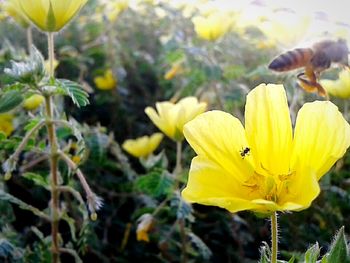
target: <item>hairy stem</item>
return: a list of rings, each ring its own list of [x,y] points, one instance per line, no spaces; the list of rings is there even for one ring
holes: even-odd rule
[[[33,39],[32,32],[32,28],[33,27],[29,26],[26,31],[27,43],[28,54],[31,55],[32,51]]]
[[[271,216],[271,236],[272,248],[271,263],[277,263],[278,247],[278,227],[277,216],[277,212],[274,212]]]
[[[48,133],[48,137],[50,146],[50,173],[51,195],[51,227],[52,249],[52,263],[59,263],[59,257],[60,251],[58,239],[59,233],[59,192],[57,188],[58,184],[58,146],[55,126],[52,121],[53,117],[53,110],[52,95],[45,95],[46,121],[46,125]],[[48,45],[49,63],[50,67],[49,72],[51,80],[54,76],[54,69],[53,65],[54,55],[54,40],[53,33],[49,31],[48,36]]]

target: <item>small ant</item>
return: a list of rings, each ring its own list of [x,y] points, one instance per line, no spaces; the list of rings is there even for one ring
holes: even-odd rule
[[[243,160],[245,156],[249,155],[250,151],[250,148],[248,147],[244,148],[243,150],[243,147],[241,151],[240,149],[240,154]]]

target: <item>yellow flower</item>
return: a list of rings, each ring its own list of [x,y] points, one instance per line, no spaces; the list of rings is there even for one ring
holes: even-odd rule
[[[170,80],[174,78],[176,76],[184,72],[184,70],[182,66],[183,61],[179,62],[177,62],[173,64],[171,68],[164,74],[164,79],[166,80]]]
[[[116,87],[117,83],[117,80],[114,78],[113,73],[111,69],[110,69],[106,71],[105,72],[103,76],[98,76],[94,78],[94,82],[97,88],[101,90],[110,90]]]
[[[29,27],[29,22],[25,15],[22,11],[20,6],[17,0],[9,0],[5,3],[4,4],[4,9],[18,24],[25,28]]]
[[[203,102],[198,102],[197,97],[187,97],[182,99],[176,104],[167,101],[165,102],[157,102],[156,105],[157,113],[154,108],[148,107],[145,110],[145,112],[155,125],[165,134],[172,139],[176,141],[183,141],[183,128],[186,123],[193,119],[198,115],[202,113],[206,110],[207,104]]]
[[[137,227],[136,233],[137,235],[137,239],[138,241],[142,241],[149,242],[149,238],[148,234],[151,229],[152,229],[153,225],[154,218],[153,217],[151,214],[143,214],[139,220],[140,221]]]
[[[8,136],[14,131],[13,120],[14,116],[11,114],[7,114],[7,113],[5,114],[0,114],[0,132],[2,132],[7,136]]]
[[[46,32],[56,32],[61,30],[66,24],[72,20],[75,15],[79,12],[82,7],[86,4],[87,0],[15,0],[20,5],[23,12],[31,22],[33,22],[37,27]]]
[[[347,67],[339,73],[339,78],[336,80],[321,80],[320,83],[329,94],[334,96],[337,97],[345,99],[350,98],[350,71]]]
[[[49,60],[45,60],[44,63],[45,70],[48,72],[50,71],[50,62]],[[55,71],[58,66],[59,64],[59,61],[55,59],[53,61],[53,68]]]
[[[203,39],[211,41],[214,41],[221,37],[229,30],[232,23],[230,17],[218,12],[217,13],[213,13],[206,17],[202,16],[198,16],[193,18],[192,21],[193,22],[195,31],[198,36]]]
[[[294,137],[285,91],[283,85],[261,84],[248,94],[245,111],[245,129],[238,119],[227,113],[220,111],[212,111],[202,114],[184,126],[184,136],[198,155],[192,160],[187,187],[182,192],[183,198],[188,201],[202,204],[219,206],[233,212],[248,210],[265,213],[277,211],[292,210],[299,211],[307,208],[320,192],[318,181],[333,165],[340,158],[344,155],[350,143],[350,125],[346,122],[336,106],[329,101],[317,101],[305,104],[299,111],[294,130]]]
[[[121,13],[129,7],[129,0],[118,0],[113,2],[109,1],[106,4],[106,12],[107,16],[110,21],[115,21],[119,15]]]
[[[139,158],[143,157],[147,157],[154,152],[154,151],[159,145],[163,138],[163,134],[159,133],[156,133],[151,136],[143,136],[134,140],[130,139],[125,141],[122,146],[122,148],[130,154],[134,156]]]
[[[44,97],[43,96],[38,94],[34,94],[28,98],[23,102],[23,107],[27,110],[34,110],[38,108],[44,101]]]

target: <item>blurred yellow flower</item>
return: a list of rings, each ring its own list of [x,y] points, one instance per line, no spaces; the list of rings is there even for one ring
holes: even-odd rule
[[[163,138],[163,134],[159,133],[156,133],[151,136],[143,136],[134,140],[130,139],[125,141],[122,146],[123,149],[127,152],[135,157],[141,158],[141,157],[145,158],[152,154],[159,145]]]
[[[43,96],[38,94],[34,94],[28,98],[23,102],[23,107],[27,110],[34,110],[38,108],[44,101],[45,100]]]
[[[193,159],[190,169],[188,183],[182,194],[186,201],[218,206],[233,212],[248,210],[265,213],[277,211],[298,211],[308,208],[320,192],[318,181],[333,165],[340,158],[344,155],[350,143],[350,126],[345,120],[334,104],[329,101],[317,101],[305,104],[299,111],[293,135],[291,120],[285,91],[283,85],[261,84],[248,94],[245,109],[245,129],[238,119],[227,113],[220,111],[212,111],[202,114],[184,126],[184,136],[198,155]]]
[[[198,36],[203,39],[211,41],[214,41],[221,37],[226,33],[228,32],[232,23],[230,17],[221,12],[214,12],[216,13],[212,13],[206,17],[202,16],[198,16],[193,18],[192,21],[193,22],[195,31]]]
[[[293,13],[283,12],[278,12],[273,14],[267,19],[257,25],[270,40],[279,44],[285,47],[291,47],[299,44],[305,35],[310,26],[310,21],[311,21],[309,17],[301,17]]]
[[[8,136],[14,131],[14,127],[13,122],[14,116],[11,114],[6,113],[4,114],[0,114],[0,132],[2,132],[7,136]]]
[[[20,5],[23,12],[31,22],[32,22],[40,29],[46,32],[56,32],[61,30],[67,23],[71,21],[74,16],[79,12],[82,7],[86,4],[87,0],[14,0]]]
[[[329,80],[325,79],[320,81],[320,83],[329,94],[333,96],[341,98],[346,99],[350,98],[350,70],[347,68],[339,72],[339,76],[337,80]]]
[[[165,134],[172,139],[176,141],[183,141],[183,128],[186,123],[193,119],[198,115],[206,110],[207,104],[203,102],[198,102],[198,99],[195,97],[187,97],[182,99],[176,104],[168,101],[164,102],[157,102],[156,105],[157,112],[153,107],[146,107],[145,112],[154,124]]]
[[[29,26],[29,22],[25,15],[22,11],[18,1],[16,0],[7,0],[3,7],[6,12],[21,26],[24,28],[28,28]]]
[[[129,7],[129,0],[118,0],[116,1],[108,1],[106,4],[106,12],[107,16],[110,21],[115,21],[119,15],[121,13]]]
[[[151,214],[143,214],[139,220],[140,221],[137,227],[136,233],[137,235],[137,239],[138,241],[142,241],[149,242],[149,238],[148,234],[151,229],[152,229],[153,225],[154,218],[153,217]]]
[[[164,79],[166,80],[170,80],[174,78],[176,76],[184,72],[183,65],[182,67],[183,61],[179,61],[181,62],[175,62],[172,66],[164,75]]]
[[[94,82],[97,88],[101,90],[110,90],[115,88],[117,84],[117,80],[116,79],[113,75],[113,73],[111,69],[110,69],[106,71],[105,72],[103,76],[98,76],[94,78]]]
[[[50,64],[49,60],[45,60],[44,63],[45,69],[48,73],[50,69]],[[58,66],[59,64],[59,61],[55,59],[53,61],[53,68],[55,71]]]

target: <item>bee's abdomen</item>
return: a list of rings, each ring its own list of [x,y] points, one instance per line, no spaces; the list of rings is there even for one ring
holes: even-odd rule
[[[299,48],[287,52],[282,54],[277,57],[269,64],[268,68],[275,71],[286,71],[295,69],[304,66],[309,62],[313,55],[313,52],[311,48]]]

